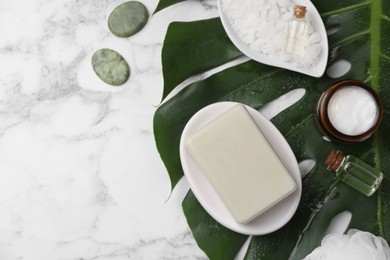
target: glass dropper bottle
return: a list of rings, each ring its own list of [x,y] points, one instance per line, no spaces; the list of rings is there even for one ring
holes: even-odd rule
[[[305,17],[307,10],[305,6],[299,5],[295,5],[294,8],[293,17],[289,21],[286,29],[284,42],[282,50],[286,53],[290,54],[294,56],[304,56],[305,52],[304,48],[305,42],[307,35],[308,25]]]
[[[372,196],[379,187],[382,181],[383,177],[383,173],[372,167],[361,160],[351,155],[344,156],[342,152],[338,150],[339,151],[332,151],[328,156],[325,162],[328,170],[336,171],[336,176],[338,177],[345,183],[364,194],[367,196]]]

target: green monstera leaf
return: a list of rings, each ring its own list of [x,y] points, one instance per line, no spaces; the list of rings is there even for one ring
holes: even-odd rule
[[[158,4],[156,9],[154,13],[158,13],[157,12],[170,6],[176,4],[180,2],[187,1],[185,0],[160,0]]]
[[[252,238],[245,256],[246,259],[302,259],[318,246],[333,218],[341,212],[348,211],[353,214],[349,227],[372,232],[390,241],[390,122],[389,110],[390,102],[390,1],[378,0],[312,0],[322,15],[326,28],[333,33],[329,34],[330,54],[328,67],[342,60],[350,62],[352,68],[340,78],[332,78],[326,75],[319,79],[250,61],[228,68],[189,85],[161,105],[157,110],[154,117],[154,132],[157,147],[168,171],[173,188],[183,175],[179,155],[179,142],[181,133],[185,125],[192,115],[205,106],[218,101],[234,101],[243,103],[258,109],[280,96],[296,89],[305,89],[305,94],[302,99],[276,116],[272,120],[290,144],[299,162],[310,159],[316,162],[315,166],[303,180],[303,188],[302,199],[295,215],[285,227],[271,234]],[[368,83],[377,91],[382,98],[385,110],[384,121],[379,131],[364,143],[349,145],[326,141],[316,125],[314,108],[321,93],[332,84],[343,79],[357,79]],[[182,23],[177,22],[170,24],[165,40],[162,53],[163,70],[165,86],[164,97],[172,91],[173,87],[190,76],[223,64],[241,55],[226,37],[219,18],[208,20]],[[183,209],[189,225],[198,244],[210,259],[233,259],[248,237],[228,230],[213,220],[205,211],[190,190],[183,202]],[[323,162],[330,151],[338,148],[348,154],[352,154],[374,165],[386,175],[379,191],[371,197],[366,197],[342,183],[324,168]],[[195,55],[201,57],[198,62],[189,62]],[[201,62],[204,57],[209,57],[209,60]],[[177,46],[188,46],[178,50]],[[188,36],[196,34],[196,39]],[[218,54],[212,52],[218,49]],[[169,1],[175,3],[180,1]]]

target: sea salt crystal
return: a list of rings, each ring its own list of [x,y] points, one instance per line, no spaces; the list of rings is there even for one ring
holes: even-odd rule
[[[293,15],[293,10],[295,3],[293,0],[222,0],[222,7],[233,29],[242,40],[246,43],[254,50],[273,59],[285,62],[291,63],[298,68],[310,68],[315,66],[319,60],[320,55],[322,51],[321,44],[321,35],[315,29],[311,23],[310,12],[307,13],[306,18],[308,29],[307,39],[305,43],[305,55],[301,57],[297,56],[293,56],[282,51],[282,44],[284,40],[287,26],[289,21]]]

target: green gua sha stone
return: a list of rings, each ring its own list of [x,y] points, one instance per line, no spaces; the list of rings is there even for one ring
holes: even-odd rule
[[[93,55],[91,60],[93,69],[99,78],[106,83],[115,86],[119,86],[123,84],[128,80],[130,73],[130,69],[128,64],[124,58],[120,54],[113,50],[109,49],[98,49]]]
[[[130,1],[122,4],[118,6],[113,10],[108,19],[108,26],[110,31],[115,35],[119,37],[128,37],[136,33],[142,29],[146,23],[148,19],[148,12],[145,6],[141,3],[137,1]]]

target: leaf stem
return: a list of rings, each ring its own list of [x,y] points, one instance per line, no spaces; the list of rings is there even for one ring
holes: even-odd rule
[[[378,91],[379,83],[378,77],[379,75],[379,70],[381,50],[380,49],[381,44],[380,40],[381,34],[381,20],[382,16],[374,15],[375,14],[382,13],[382,0],[371,0],[371,19],[370,23],[371,51],[371,85],[374,89]]]
[[[370,64],[371,72],[370,70],[371,78],[371,87],[377,91],[379,90],[380,59],[382,55],[381,52],[381,26],[383,15],[374,15],[377,14],[382,14],[382,0],[371,0],[371,15],[370,26],[371,48]],[[376,133],[374,137],[375,157],[376,169],[382,169],[381,150],[381,139],[379,133]],[[380,189],[378,193],[378,226],[380,235],[384,238],[384,231],[382,201],[382,194]]]
[[[379,232],[380,236],[385,237],[384,231],[383,220],[383,208],[382,193],[382,187],[380,187],[378,191],[378,210],[377,215],[378,213],[378,224]]]

